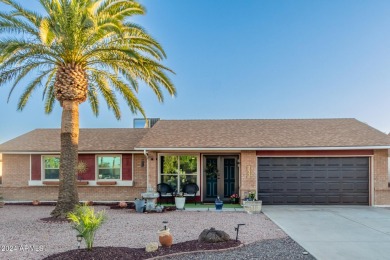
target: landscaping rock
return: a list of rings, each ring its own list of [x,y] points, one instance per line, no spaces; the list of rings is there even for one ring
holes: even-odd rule
[[[213,243],[223,242],[226,241],[230,240],[230,236],[225,232],[220,230],[216,230],[216,229],[212,227],[213,228],[203,230],[201,234],[200,234],[198,238],[198,242]]]
[[[156,242],[151,242],[150,244],[149,242],[146,246],[146,247],[145,251],[148,252],[154,252],[158,250],[158,243]]]

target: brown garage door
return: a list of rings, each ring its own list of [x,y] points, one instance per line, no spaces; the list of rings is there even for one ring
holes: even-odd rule
[[[265,205],[274,204],[319,204],[323,205],[328,204],[349,204],[368,205],[369,201],[369,157],[303,157],[260,157],[258,160],[258,197]]]

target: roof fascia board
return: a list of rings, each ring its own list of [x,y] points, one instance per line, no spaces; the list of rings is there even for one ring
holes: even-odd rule
[[[207,151],[221,151],[225,150],[231,151],[235,151],[239,150],[244,151],[250,151],[257,150],[255,151],[263,150],[261,151],[274,150],[284,150],[282,151],[291,150],[361,150],[384,149],[390,149],[390,146],[349,146],[347,147],[281,147],[271,147],[263,148],[265,147],[253,148],[247,148],[249,147],[242,148],[238,147],[236,148],[228,147],[206,148],[202,147],[194,148],[193,147],[189,148],[178,148],[158,147],[142,148],[136,147],[135,150],[150,151],[156,150],[157,151],[200,151],[198,150]]]
[[[108,154],[106,153],[115,154],[121,154],[126,153],[139,154],[143,154],[143,152],[141,151],[137,151],[131,150],[133,151],[80,151],[77,153],[82,154]],[[61,152],[59,151],[16,151],[3,151],[0,153],[5,154],[44,154],[48,155],[53,154],[58,154]]]

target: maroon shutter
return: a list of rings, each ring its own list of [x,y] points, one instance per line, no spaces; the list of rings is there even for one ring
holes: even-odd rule
[[[122,180],[132,180],[132,154],[123,154],[122,157]]]
[[[31,155],[31,180],[41,180],[41,155],[37,155],[33,154],[35,155]]]
[[[83,174],[78,174],[78,179],[81,180],[95,180],[95,155],[93,154],[79,154],[78,156],[78,160],[83,162],[86,163],[87,169]]]

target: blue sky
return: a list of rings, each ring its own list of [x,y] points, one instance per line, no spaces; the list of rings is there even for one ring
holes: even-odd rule
[[[159,104],[150,89],[142,88],[139,95],[148,116],[167,119],[260,118],[356,118],[386,133],[390,132],[390,1],[361,1],[357,0],[321,1],[283,1],[279,0],[271,1],[248,0],[244,1],[222,0],[142,0],[148,11],[145,17],[135,17],[135,21],[147,29],[163,46],[169,58],[163,63],[177,72],[171,77],[178,91],[176,99],[166,95],[164,104]],[[36,91],[24,111],[16,111],[16,104],[24,86],[20,85],[7,104],[9,87],[5,86],[0,89],[0,108],[2,120],[0,126],[0,143],[36,128],[60,128],[61,109],[58,103],[52,115],[44,115],[41,92]],[[93,117],[88,104],[82,104],[80,111],[80,126],[84,128],[103,127],[132,127],[133,117],[122,101],[122,118],[119,122],[102,102],[100,117]],[[36,1],[24,1],[27,7],[37,8]]]

